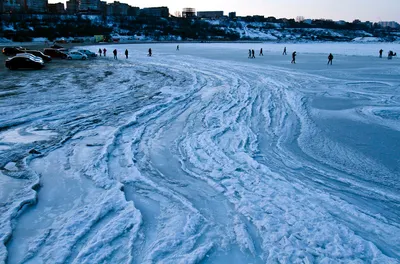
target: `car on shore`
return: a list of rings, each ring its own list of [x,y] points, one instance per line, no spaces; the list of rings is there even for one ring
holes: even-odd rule
[[[44,63],[43,59],[41,58],[28,53],[21,53],[14,55],[17,57],[26,57],[41,63]]]
[[[43,53],[46,55],[47,55],[53,58],[57,58],[66,59],[68,57],[66,53],[63,52],[58,50],[58,49],[49,48],[45,48]]]
[[[80,38],[75,38],[70,42],[73,43],[84,43],[84,39]]]
[[[77,51],[72,51],[67,54],[67,59],[70,60],[85,60],[89,57],[87,55]]]
[[[62,46],[55,44],[50,47],[51,48],[56,49],[60,51],[64,51],[62,52],[68,51],[68,49],[63,47],[64,46]]]
[[[88,50],[82,49],[77,51],[88,56],[89,57],[97,57],[97,54]]]
[[[19,53],[23,53],[26,51],[24,51],[25,49],[21,47],[5,47],[2,49],[2,53],[7,56],[14,56]]]
[[[28,53],[38,57],[42,58],[44,62],[48,62],[52,61],[52,60],[51,56],[47,55],[46,56],[43,52],[36,50],[26,50],[25,53]]]
[[[11,70],[22,69],[41,69],[45,66],[43,61],[41,62],[29,56],[16,56],[10,58],[5,61],[5,66]]]

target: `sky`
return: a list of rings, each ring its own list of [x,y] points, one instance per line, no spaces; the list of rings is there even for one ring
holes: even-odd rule
[[[362,21],[370,21],[374,22],[383,21],[395,21],[400,22],[400,0],[249,0],[245,1],[231,0],[188,0],[184,1],[178,0],[119,0],[120,2],[125,3],[142,8],[145,7],[168,6],[172,15],[177,11],[181,11],[185,7],[191,7],[196,9],[196,11],[224,11],[225,15],[232,11],[236,11],[238,16],[255,15],[273,16],[277,18],[295,18],[298,16],[314,19],[323,18],[337,20],[353,21],[355,19],[359,19]],[[49,0],[50,4],[61,0]],[[110,0],[106,2],[114,2]]]

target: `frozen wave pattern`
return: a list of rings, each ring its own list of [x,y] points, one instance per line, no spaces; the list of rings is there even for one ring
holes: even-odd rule
[[[0,229],[4,246],[0,248],[0,259],[10,263],[248,263],[399,263],[400,240],[400,218],[398,177],[395,158],[389,163],[382,162],[378,153],[361,144],[341,123],[346,122],[367,132],[373,125],[390,130],[394,139],[398,136],[398,124],[384,117],[394,118],[400,100],[391,96],[399,89],[398,83],[390,83],[385,90],[376,91],[381,85],[328,78],[287,69],[187,56],[183,57],[168,55],[150,60],[137,56],[133,65],[128,61],[116,63],[105,60],[87,66],[87,70],[72,69],[68,77],[57,71],[54,80],[36,81],[28,85],[27,76],[21,76],[20,95],[13,97],[6,114],[1,116],[0,138],[13,139],[4,143],[8,153],[0,149],[3,179],[12,187],[4,196],[9,200],[2,209]],[[43,154],[36,157],[23,155],[34,146]],[[329,98],[338,98],[349,101],[329,107]],[[35,107],[26,108],[26,98],[36,98]],[[326,101],[317,108],[312,104],[316,97]],[[35,204],[18,214],[21,203]],[[65,78],[66,86],[61,88],[58,79]],[[53,86],[52,94],[43,90]],[[363,105],[352,104],[361,100],[366,101]]]

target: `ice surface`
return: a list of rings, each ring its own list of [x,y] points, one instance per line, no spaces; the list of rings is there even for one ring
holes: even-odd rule
[[[121,55],[128,48],[130,57],[117,60],[102,57],[86,61],[58,62],[42,71],[1,71],[0,134],[0,262],[15,263],[400,263],[400,144],[400,60],[378,59],[378,49],[397,51],[398,44],[389,43],[269,44],[180,44],[180,51],[175,50],[177,44],[106,45],[109,52],[116,48]],[[248,49],[264,49],[264,56],[247,59]],[[295,49],[298,53],[296,65],[290,64],[290,55]],[[329,52],[335,55],[332,66],[326,66]],[[154,56],[147,58],[147,51],[151,46]],[[281,55],[285,45],[289,56]],[[86,47],[96,52],[100,46]],[[29,153],[34,148],[39,154]]]
[[[47,139],[52,136],[57,135],[51,131],[43,130],[29,130],[17,129],[15,130],[9,130],[5,132],[0,134],[0,140],[5,143],[31,143],[37,141],[42,141]]]

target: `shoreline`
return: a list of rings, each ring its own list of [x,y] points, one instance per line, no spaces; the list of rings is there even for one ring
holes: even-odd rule
[[[120,45],[153,45],[157,44],[161,46],[163,44],[173,44],[177,45],[192,44],[204,44],[204,47],[211,46],[206,44],[262,44],[274,46],[277,45],[283,46],[287,44],[288,46],[293,45],[300,45],[296,48],[299,49],[301,45],[329,45],[329,49],[334,49],[336,46],[341,44],[348,45],[348,49],[349,48],[353,49],[352,46],[363,45],[367,46],[370,45],[399,45],[400,43],[396,42],[325,42],[276,42],[254,41],[215,41],[209,42],[187,41],[178,42],[174,41],[167,41],[163,42],[157,41],[141,42],[137,41],[128,42],[108,43],[103,42],[63,43],[58,44],[70,50],[81,47],[95,46],[99,47],[103,46]],[[43,51],[44,48],[50,47],[53,43],[47,45],[43,42],[13,42],[9,43],[4,43],[9,45],[3,45],[2,46],[0,42],[0,48],[10,46],[22,46],[34,50],[38,50]],[[6,56],[2,53],[0,56],[0,63],[3,66],[0,66],[0,70],[5,70],[4,64],[5,60],[12,56]],[[384,50],[391,50],[396,51],[397,47],[388,47]],[[369,56],[374,56],[375,53],[372,50]],[[345,54],[353,56],[358,54],[357,53],[353,53],[351,54]],[[97,50],[93,50],[91,51],[97,54]],[[302,54],[308,53],[303,51]],[[54,61],[58,61],[57,57]],[[281,53],[280,50],[277,54]],[[376,53],[379,49],[377,48]],[[266,52],[268,51],[264,49]]]
[[[278,44],[308,44],[313,43],[317,44],[324,43],[337,43],[360,44],[376,44],[380,43],[385,44],[400,44],[400,42],[396,41],[392,42],[383,42],[379,41],[373,42],[367,42],[359,41],[361,42],[353,41],[279,41],[257,40],[245,40],[241,41],[134,41],[112,42],[93,42],[71,43],[56,43],[66,48],[71,48],[75,46],[82,46],[105,45],[110,45],[143,44],[221,44],[225,43],[234,44],[259,43]],[[24,47],[29,46],[35,47],[39,46],[43,48],[48,48],[54,44],[54,43],[50,43],[47,45],[43,42],[7,42],[1,43],[0,41],[0,47],[20,46]]]

